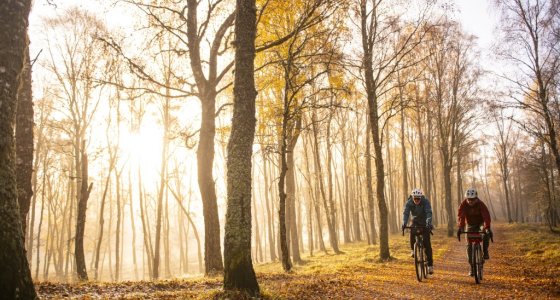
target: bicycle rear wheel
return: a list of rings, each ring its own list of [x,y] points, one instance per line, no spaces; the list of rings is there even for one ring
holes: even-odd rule
[[[423,251],[422,246],[417,241],[414,246],[414,257],[416,276],[418,281],[421,282],[423,277]]]

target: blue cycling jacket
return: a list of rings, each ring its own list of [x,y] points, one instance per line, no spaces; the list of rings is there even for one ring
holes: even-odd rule
[[[412,215],[412,224],[418,226],[424,226],[431,223],[432,215],[432,210],[431,205],[428,199],[423,196],[419,204],[417,205],[413,202],[412,197],[409,196],[404,207],[403,218],[403,223],[404,225],[408,224],[408,220],[410,215]]]

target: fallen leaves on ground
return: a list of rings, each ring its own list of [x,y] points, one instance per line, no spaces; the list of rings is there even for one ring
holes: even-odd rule
[[[481,284],[475,284],[474,279],[469,276],[464,242],[459,242],[453,237],[446,237],[444,228],[436,229],[432,238],[435,274],[422,282],[418,282],[415,277],[413,259],[409,257],[408,236],[392,235],[391,240],[391,261],[379,261],[378,247],[359,242],[342,246],[343,254],[317,253],[313,256],[306,256],[303,264],[295,266],[290,273],[283,272],[279,263],[269,263],[255,266],[263,299],[478,299],[482,298],[503,299],[523,298],[540,299],[560,299],[560,236],[549,231],[544,226],[499,224],[494,229],[495,243],[490,245],[491,258],[485,265],[485,276]],[[93,282],[72,284],[43,282],[37,284],[38,294],[44,299],[232,299],[241,298],[240,294],[225,294],[222,290],[221,277],[109,283],[97,283]]]

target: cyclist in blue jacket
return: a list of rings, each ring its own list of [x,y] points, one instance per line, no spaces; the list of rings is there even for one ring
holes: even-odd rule
[[[429,200],[426,198],[421,190],[417,188],[413,190],[408,198],[404,207],[402,229],[404,230],[408,223],[410,214],[412,215],[411,222],[413,226],[422,226],[427,228],[423,232],[423,241],[428,263],[428,273],[433,275],[433,257],[430,236],[430,232],[433,227],[432,224],[432,209]],[[410,244],[412,251],[410,256],[414,256],[414,244],[415,240],[414,231],[411,230],[410,235]]]

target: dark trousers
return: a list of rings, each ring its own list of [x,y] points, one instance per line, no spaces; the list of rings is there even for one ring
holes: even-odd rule
[[[423,244],[427,258],[428,266],[433,266],[433,258],[431,242],[430,236],[430,232],[428,229],[424,229],[426,230],[423,230]],[[411,229],[410,236],[410,242],[411,250],[414,250],[415,236],[415,231]]]
[[[485,234],[482,243],[483,241],[483,253],[486,254],[488,253],[489,241],[489,236]],[[472,264],[472,244],[468,243],[467,246],[467,252],[469,264]],[[478,231],[482,230],[482,225],[467,225],[467,230],[465,231]]]

